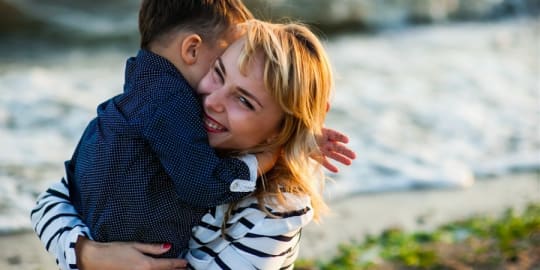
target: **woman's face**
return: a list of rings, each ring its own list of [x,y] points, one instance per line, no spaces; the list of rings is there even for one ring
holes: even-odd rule
[[[259,54],[248,64],[246,76],[242,75],[238,67],[237,61],[244,44],[243,37],[234,43],[219,57],[206,75],[201,80],[198,87],[198,93],[203,94],[204,126],[208,133],[209,142],[212,147],[229,150],[246,150],[269,140],[279,132],[279,125],[284,113],[277,103],[265,88],[263,81],[263,55]]]

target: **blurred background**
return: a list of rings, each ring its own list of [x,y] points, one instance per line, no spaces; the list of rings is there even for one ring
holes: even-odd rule
[[[377,194],[386,192],[425,189],[465,189],[487,179],[526,172],[537,178],[540,165],[540,0],[245,0],[255,15],[263,19],[294,18],[310,24],[323,39],[336,73],[335,92],[327,126],[344,132],[350,136],[350,145],[359,155],[351,167],[342,167],[339,174],[329,175],[337,181],[327,187],[330,201],[358,194]],[[138,47],[137,16],[139,0],[98,0],[86,1],[50,0],[0,0],[0,235],[30,230],[29,213],[38,194],[63,175],[63,161],[69,158],[86,124],[94,115],[97,104],[122,91],[125,59],[136,54]]]

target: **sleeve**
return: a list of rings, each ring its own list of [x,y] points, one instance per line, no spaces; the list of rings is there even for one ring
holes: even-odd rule
[[[79,236],[83,236],[92,239],[89,228],[83,222],[69,199],[69,192],[68,185],[64,177],[60,182],[55,183],[38,197],[36,205],[31,212],[31,222],[34,230],[49,253],[55,256],[58,266],[63,270],[79,270],[76,264],[75,245]]]
[[[187,90],[175,90],[177,94],[172,94],[161,102],[150,115],[144,126],[143,135],[149,143],[152,150],[158,157],[167,174],[173,179],[179,199],[189,205],[200,207],[212,207],[222,204],[237,201],[247,195],[255,189],[257,174],[257,161],[254,155],[249,155],[243,159],[235,158],[219,158],[213,148],[209,145],[206,131],[202,125],[200,104],[194,96]]]
[[[185,258],[193,269],[293,269],[295,261],[298,255],[301,229],[313,219],[313,212],[309,206],[298,211],[272,212],[276,217],[270,217],[258,209],[257,205],[253,204],[242,209],[242,214],[235,214],[228,223],[228,228],[225,236],[221,236],[221,226],[219,226],[219,214],[215,214],[218,221],[213,220],[211,212],[204,216],[200,226],[195,228],[190,243],[190,249]]]

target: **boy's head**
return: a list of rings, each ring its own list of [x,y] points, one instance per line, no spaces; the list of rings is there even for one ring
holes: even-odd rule
[[[240,0],[143,0],[139,15],[139,29],[141,36],[141,48],[148,49],[151,43],[163,37],[167,34],[180,30],[191,31],[200,35],[205,41],[211,43],[216,41],[232,26],[236,24],[241,23],[253,18],[253,16]]]
[[[253,18],[253,16],[241,0],[143,0],[139,14],[139,29],[141,36],[140,48],[152,51],[166,58],[176,66],[192,86],[196,86],[198,82],[208,70],[213,62],[235,38],[234,31],[236,25]]]

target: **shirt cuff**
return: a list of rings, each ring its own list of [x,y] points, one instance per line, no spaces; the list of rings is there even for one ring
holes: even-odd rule
[[[81,236],[86,237],[91,240],[90,234],[87,228],[83,228],[75,227],[69,233],[66,240],[65,244],[66,244],[65,248],[64,257],[65,258],[64,265],[59,264],[61,269],[79,270],[77,263],[76,251],[75,250],[75,245],[80,235]]]
[[[248,154],[237,158],[245,163],[248,167],[250,176],[250,180],[236,179],[231,183],[230,188],[231,192],[250,192],[254,191],[256,186],[258,166],[258,162],[255,155],[251,154]]]

